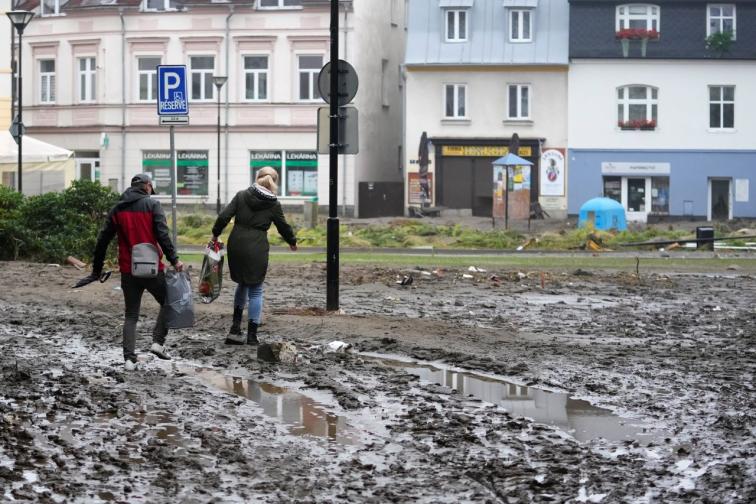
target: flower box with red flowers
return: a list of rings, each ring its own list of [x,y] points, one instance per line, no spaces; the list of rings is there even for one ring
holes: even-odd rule
[[[617,31],[615,35],[617,39],[638,40],[648,39],[649,40],[656,40],[660,37],[660,33],[654,29],[648,30],[644,29],[630,28]]]
[[[655,130],[657,125],[656,120],[631,120],[629,121],[618,121],[618,126],[623,130]]]

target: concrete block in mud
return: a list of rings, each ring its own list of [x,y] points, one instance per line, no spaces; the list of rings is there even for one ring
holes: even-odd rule
[[[276,363],[280,362],[289,363],[296,363],[298,359],[296,346],[294,344],[287,342],[275,342],[271,343],[259,343],[257,351],[257,359],[265,362]]]

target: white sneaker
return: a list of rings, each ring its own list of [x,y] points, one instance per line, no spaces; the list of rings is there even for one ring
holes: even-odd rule
[[[130,360],[126,360],[125,363],[125,370],[128,371],[136,371],[138,368],[138,362]]]
[[[157,343],[153,343],[150,348],[150,352],[157,356],[159,358],[163,360],[171,360],[171,357],[167,353],[164,346]]]

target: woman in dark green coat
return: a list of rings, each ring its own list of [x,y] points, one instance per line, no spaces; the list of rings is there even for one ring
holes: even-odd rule
[[[227,254],[231,279],[238,284],[235,292],[233,322],[226,343],[231,344],[244,344],[241,332],[241,322],[245,303],[249,306],[248,319],[247,344],[258,345],[257,330],[261,318],[263,299],[263,283],[268,269],[269,249],[267,232],[273,222],[282,237],[293,251],[297,250],[295,233],[285,219],[280,203],[276,198],[278,175],[274,168],[266,167],[257,172],[256,182],[246,190],[239,192],[219,215],[212,229],[213,241],[217,241],[218,237],[231,219],[235,219],[233,228],[228,241]]]

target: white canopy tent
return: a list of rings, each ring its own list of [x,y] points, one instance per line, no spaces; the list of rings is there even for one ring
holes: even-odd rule
[[[25,195],[35,195],[53,191],[60,191],[70,186],[75,178],[75,162],[72,151],[59,147],[25,135],[23,139],[23,162],[22,166],[23,184],[23,191]],[[0,182],[4,185],[16,188],[18,147],[9,131],[2,131],[0,136]]]

